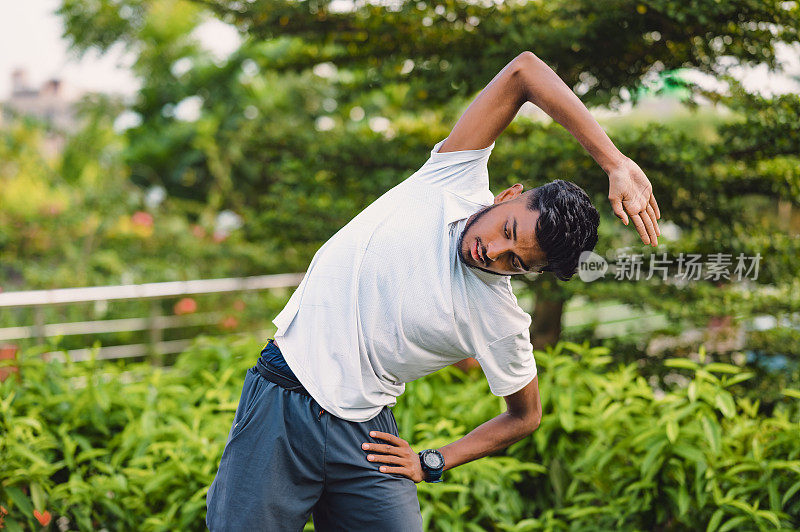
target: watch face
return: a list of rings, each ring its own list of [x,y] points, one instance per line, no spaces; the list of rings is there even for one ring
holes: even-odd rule
[[[434,453],[426,453],[424,459],[426,466],[432,469],[439,469],[442,465],[442,460],[438,454]]]

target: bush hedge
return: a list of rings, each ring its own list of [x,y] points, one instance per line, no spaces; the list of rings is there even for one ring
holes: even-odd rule
[[[537,432],[503,452],[448,471],[442,484],[417,485],[426,530],[724,530],[793,529],[800,527],[800,392],[784,389],[785,400],[768,413],[759,412],[759,400],[738,393],[738,384],[754,376],[740,367],[703,360],[673,359],[666,363],[687,378],[688,385],[654,391],[633,364],[614,366],[606,348],[563,343],[546,352],[536,351],[544,418]],[[200,338],[168,368],[92,360],[88,362],[44,362],[30,349],[16,361],[20,372],[0,383],[0,519],[9,531],[46,527],[53,530],[204,530],[205,495],[216,471],[241,391],[245,371],[254,364],[262,341],[253,337],[234,339]],[[410,384],[394,410],[402,436],[416,449],[445,445],[504,410],[503,399],[492,396],[479,370],[466,374],[452,367]]]

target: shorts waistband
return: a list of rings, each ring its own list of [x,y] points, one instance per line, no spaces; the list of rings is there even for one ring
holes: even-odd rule
[[[278,356],[282,362],[283,358],[277,345],[271,339],[263,350],[261,355],[257,361],[255,367],[259,374],[267,380],[276,384],[290,391],[295,391],[311,397],[309,393],[303,386],[289,368],[284,369],[269,362],[269,357],[273,357]]]

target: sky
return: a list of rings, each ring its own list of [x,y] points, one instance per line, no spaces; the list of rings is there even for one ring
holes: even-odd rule
[[[68,51],[68,42],[62,38],[63,26],[55,11],[60,4],[60,0],[1,0],[0,5],[0,101],[7,99],[11,90],[11,74],[17,68],[26,68],[31,85],[36,88],[48,79],[57,78],[64,80],[67,88],[72,87],[73,91],[97,91],[133,95],[140,85],[129,69],[134,57],[126,55],[120,47],[102,55],[89,51],[80,61],[76,55]],[[235,28],[213,19],[198,28],[197,36],[203,45],[219,57],[225,57],[239,46],[239,38]]]
[[[102,56],[91,51],[79,60],[67,50],[67,42],[61,37],[63,32],[61,22],[54,12],[60,4],[60,0],[5,0],[0,3],[0,101],[5,100],[11,92],[11,74],[15,68],[26,68],[32,87],[39,87],[46,79],[57,78],[64,80],[67,88],[77,92],[87,90],[133,95],[139,87],[138,81],[128,70],[133,58],[118,48]],[[787,75],[769,74],[765,66],[739,70],[737,75],[749,90],[758,90],[766,95],[800,91],[800,83],[791,76],[800,77],[800,44],[792,47],[781,46],[778,56],[786,65]],[[222,59],[237,47],[240,38],[232,27],[216,20],[211,20],[198,28],[197,36],[203,45]],[[713,86],[714,78],[698,75],[697,79]]]

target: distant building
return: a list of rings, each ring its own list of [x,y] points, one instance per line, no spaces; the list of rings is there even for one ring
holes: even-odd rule
[[[40,88],[33,88],[29,82],[27,72],[23,69],[15,69],[12,74],[12,90],[9,99],[2,103],[2,114],[0,114],[0,125],[15,116],[29,116],[40,120],[59,132],[71,132],[78,128],[73,106],[75,99],[68,94],[62,81],[58,79],[51,79],[42,84]]]
[[[39,88],[35,88],[29,83],[27,72],[23,69],[15,69],[12,74],[12,91],[7,101],[0,103],[0,127],[10,123],[16,117],[31,117],[47,125],[49,131],[43,140],[42,149],[44,154],[54,156],[63,149],[67,134],[74,132],[79,128],[74,106],[77,97],[69,93],[61,80],[53,78],[45,82]]]

